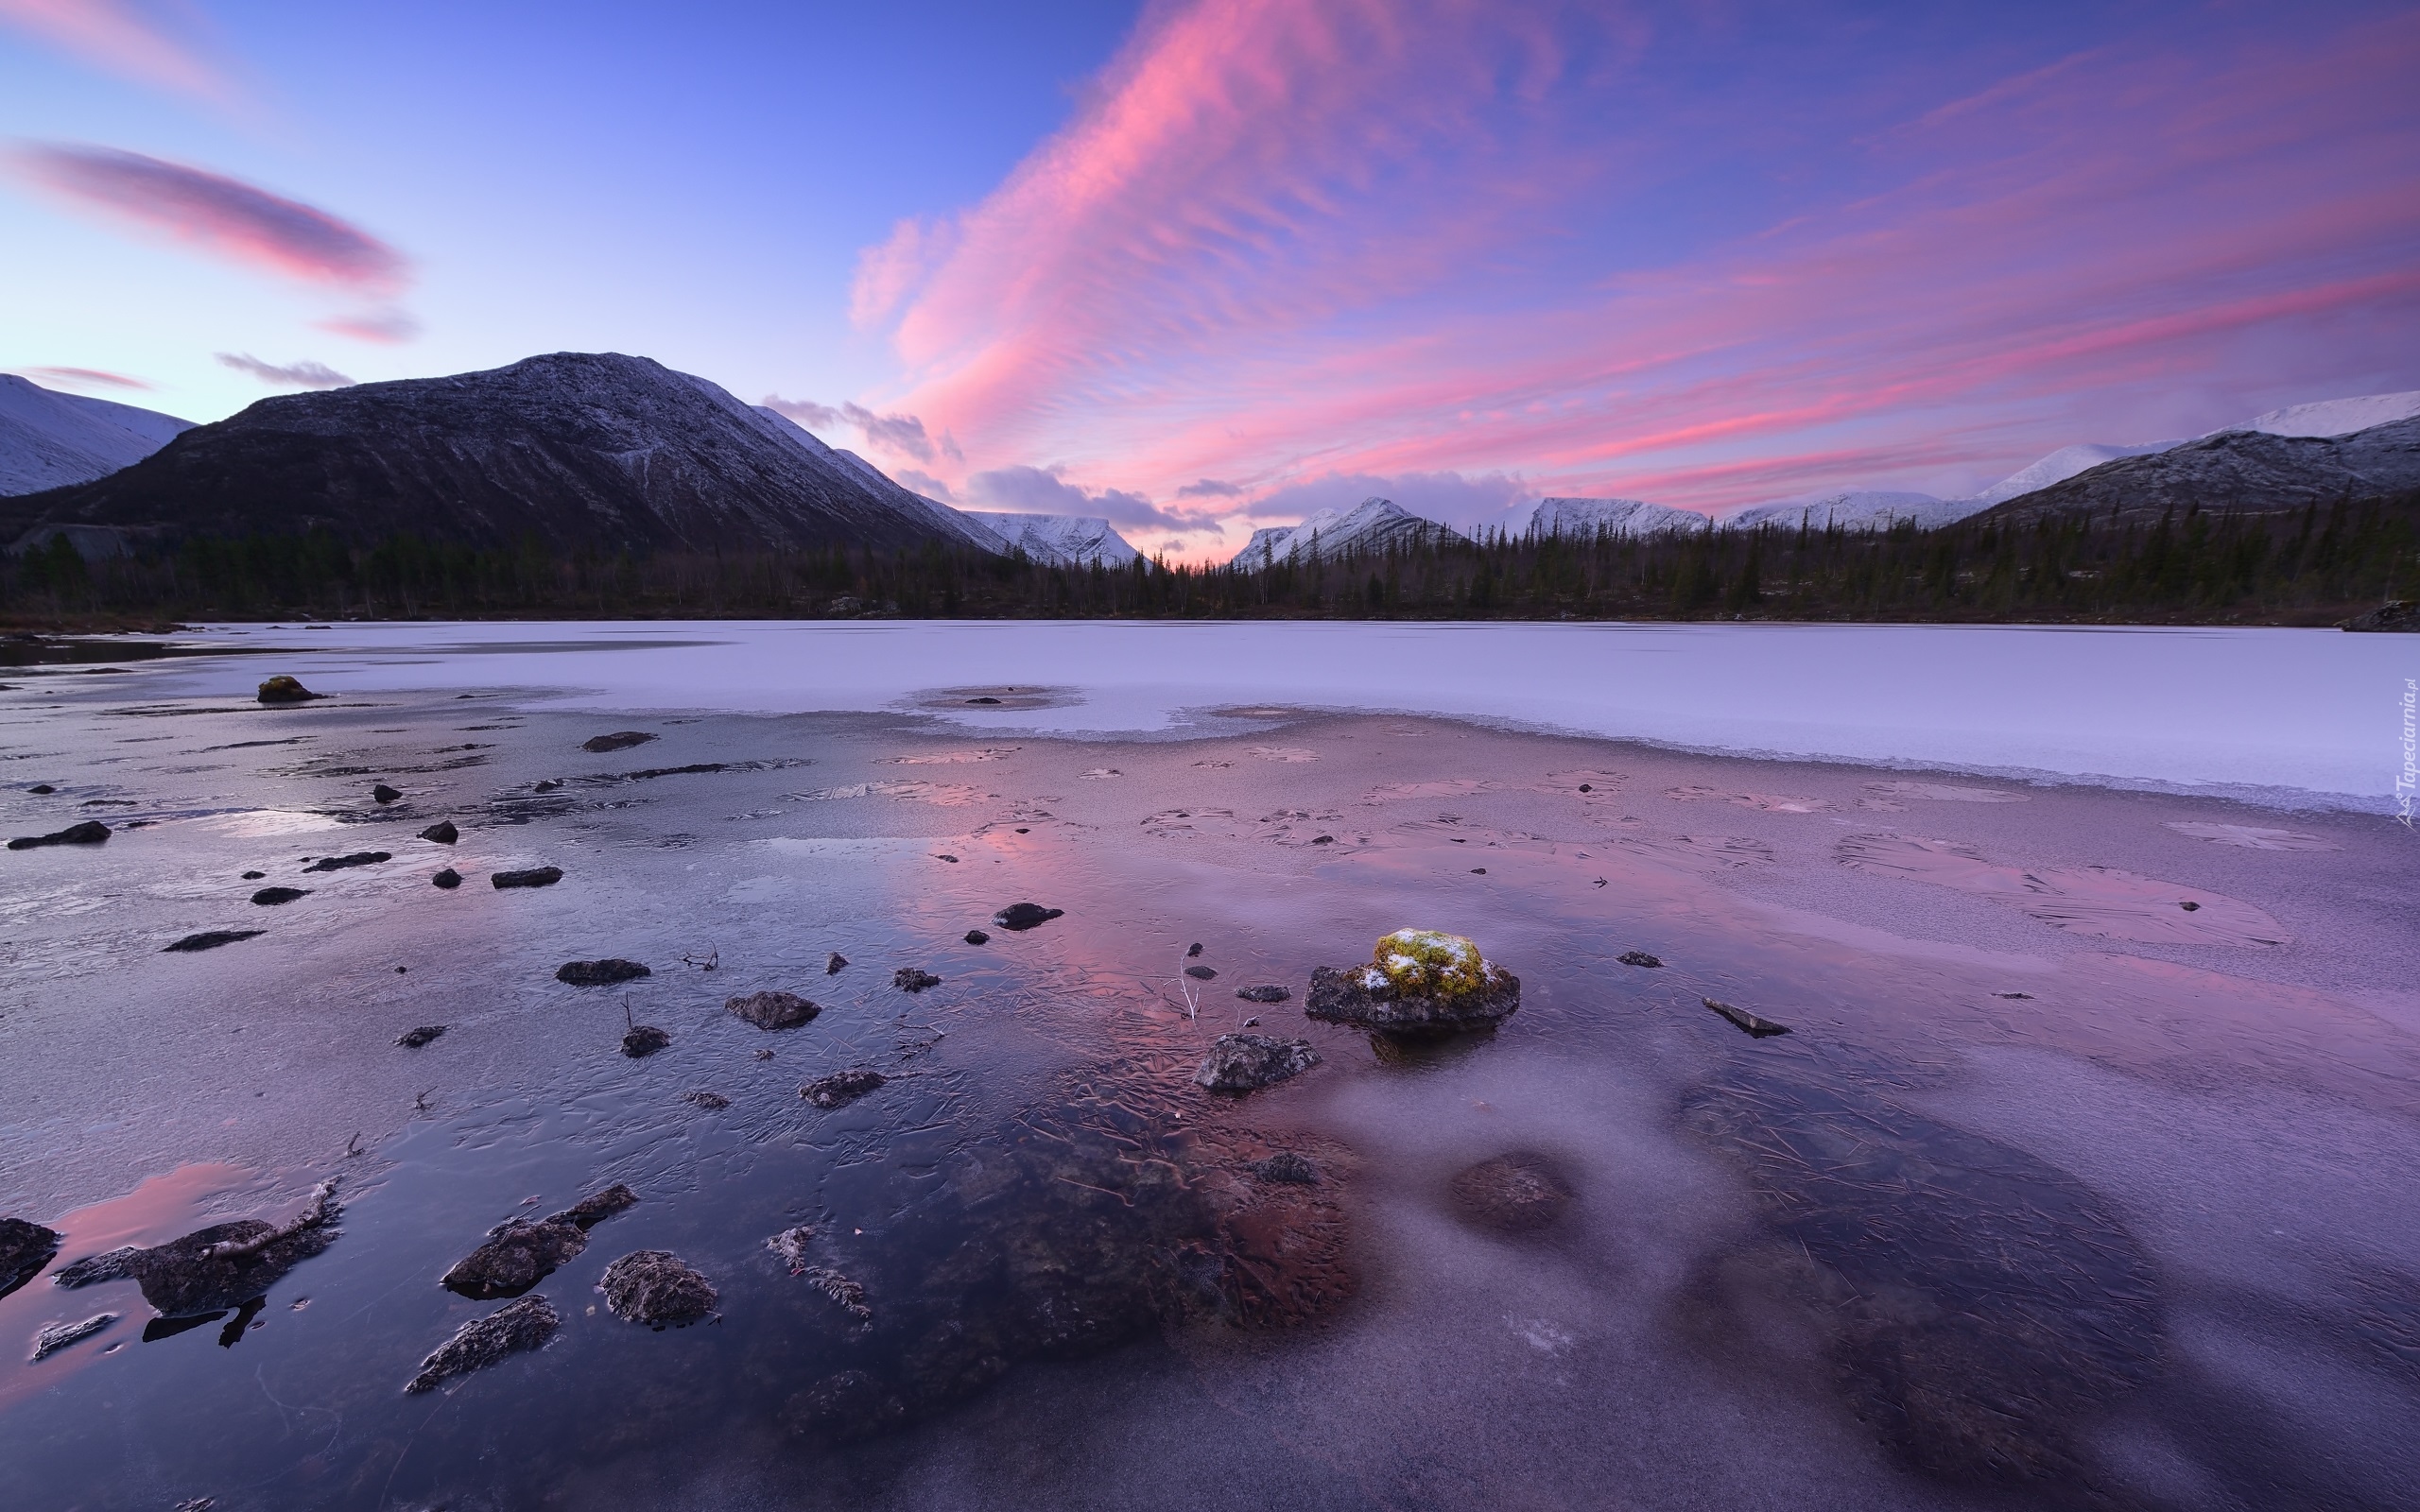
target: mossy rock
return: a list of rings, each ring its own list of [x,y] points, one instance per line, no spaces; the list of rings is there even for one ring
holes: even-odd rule
[[[1379,937],[1369,965],[1345,969],[1315,968],[1305,1012],[1311,1018],[1401,1034],[1450,1033],[1493,1026],[1519,1008],[1519,979],[1487,960],[1472,939],[1440,931],[1407,928]]]

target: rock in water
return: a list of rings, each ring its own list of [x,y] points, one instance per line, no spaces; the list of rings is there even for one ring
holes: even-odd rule
[[[1789,1034],[1788,1026],[1762,1018],[1749,1011],[1709,997],[1702,998],[1703,1005],[1754,1038],[1762,1038]]]
[[[279,905],[308,896],[308,890],[280,885],[262,888],[251,895],[251,902],[257,905],[270,906]]]
[[[621,958],[604,958],[596,960],[565,962],[555,974],[558,981],[569,985],[585,987],[612,985],[651,975],[651,970],[644,964]]]
[[[1194,965],[1184,968],[1184,975],[1201,981],[1214,980],[1218,974],[1216,969],[1202,965]]]
[[[654,733],[639,731],[620,731],[590,738],[581,745],[587,752],[602,754],[627,749],[658,739]]]
[[[78,1322],[51,1324],[39,1331],[34,1339],[30,1362],[38,1363],[54,1353],[104,1331],[117,1320],[117,1314],[103,1313]]]
[[[575,1203],[572,1207],[553,1215],[552,1221],[571,1223],[584,1230],[592,1229],[596,1225],[636,1205],[640,1199],[635,1192],[626,1184],[618,1182]]]
[[[276,675],[260,683],[256,694],[257,701],[265,705],[290,704],[311,701],[325,696],[309,691],[293,677],[286,675]]]
[[[781,1258],[793,1275],[803,1274],[808,1265],[807,1252],[814,1236],[811,1227],[800,1225],[767,1239],[766,1246]]]
[[[795,1027],[812,1021],[821,1010],[819,1005],[786,991],[770,990],[727,999],[726,1010],[764,1030],[772,1031]]]
[[[56,846],[102,844],[110,838],[112,832],[106,825],[95,820],[86,820],[60,831],[42,835],[12,838],[8,843],[8,850],[20,850]]]
[[[1011,904],[995,913],[994,921],[1002,928],[1019,932],[1032,929],[1048,920],[1063,917],[1063,910],[1046,907],[1028,902],[1019,902]]]
[[[979,929],[970,929],[962,938],[966,944],[977,946],[988,944],[990,939],[989,934]]]
[[[1240,1033],[1220,1036],[1201,1063],[1193,1078],[1196,1084],[1213,1091],[1241,1094],[1289,1079],[1320,1062],[1322,1058],[1306,1040],[1286,1040],[1255,1034]]]
[[[510,1219],[490,1230],[487,1240],[447,1272],[440,1283],[447,1289],[475,1299],[516,1297],[585,1250],[589,1229],[638,1202],[637,1194],[626,1185],[617,1183],[542,1220]]]
[[[731,1105],[729,1098],[708,1090],[693,1090],[683,1094],[683,1100],[705,1110],[726,1110]]]
[[[559,867],[547,866],[538,868],[494,872],[492,876],[492,885],[498,889],[541,887],[550,885],[560,881],[564,874]]]
[[[1305,1011],[1308,1017],[1401,1035],[1438,1034],[1490,1027],[1518,1010],[1520,988],[1518,978],[1487,961],[1471,939],[1436,931],[1401,929],[1378,939],[1371,964],[1348,969],[1314,968]]]
[[[448,867],[434,874],[431,880],[433,885],[442,890],[451,890],[458,887],[463,880],[458,872],[455,868]]]
[[[599,1284],[612,1313],[625,1320],[660,1328],[694,1322],[710,1314],[718,1301],[718,1292],[704,1276],[683,1263],[677,1255],[662,1250],[637,1250],[609,1264]]]
[[[838,1271],[824,1266],[811,1265],[794,1273],[803,1276],[810,1284],[860,1322],[870,1321],[873,1314],[864,1302],[865,1293],[862,1285]]]
[[[391,859],[391,853],[381,851],[357,851],[341,856],[322,858],[304,869],[310,872],[328,872],[383,863]]]
[[[852,1069],[837,1073],[809,1083],[801,1089],[801,1094],[818,1108],[828,1110],[844,1107],[885,1085],[887,1078],[880,1074],[867,1069]]]
[[[1285,1151],[1271,1155],[1250,1167],[1255,1174],[1265,1179],[1291,1185],[1315,1185],[1321,1180],[1318,1169],[1309,1160],[1296,1152]]]
[[[1563,1215],[1572,1200],[1572,1192],[1558,1164],[1548,1157],[1531,1152],[1516,1151],[1471,1165],[1453,1177],[1450,1190],[1457,1209],[1462,1217],[1476,1225],[1506,1232],[1530,1232],[1549,1227]]]
[[[163,953],[194,953],[210,950],[257,936],[266,932],[261,930],[240,930],[236,931],[208,931],[187,936],[163,948]]]
[[[394,1041],[398,1046],[415,1049],[424,1047],[444,1034],[447,1026],[442,1024],[418,1026],[407,1030]]]
[[[142,1251],[141,1246],[128,1246],[81,1259],[62,1268],[53,1276],[53,1284],[67,1289],[77,1289],[94,1284],[131,1279],[131,1263]]]
[[[61,1235],[43,1226],[14,1217],[0,1219],[0,1297],[7,1297],[41,1272],[57,1254]]]
[[[546,1298],[540,1295],[516,1300],[488,1316],[469,1323],[424,1360],[420,1372],[404,1388],[407,1394],[425,1393],[446,1381],[494,1365],[510,1353],[536,1349],[546,1344],[560,1328],[561,1318]]]
[[[340,1231],[333,1226],[341,1210],[334,1197],[335,1180],[322,1181],[301,1217],[283,1227],[250,1218],[211,1226],[135,1255],[128,1263],[129,1272],[140,1284],[146,1300],[164,1317],[174,1318],[234,1308],[262,1296],[294,1265],[325,1250]]]
[[[458,840],[458,830],[451,820],[442,820],[420,832],[419,837],[432,842],[451,846]]]
[[[1632,950],[1624,953],[1616,958],[1619,963],[1642,969],[1661,969],[1664,964],[1658,957],[1650,953],[1639,950]]]
[[[1237,988],[1236,995],[1240,1000],[1266,1005],[1285,1002],[1290,999],[1290,989],[1281,985],[1261,985]]]
[[[2341,622],[2338,627],[2349,631],[2385,631],[2420,632],[2420,602],[2407,601],[2391,601],[2381,607]]]
[[[668,1047],[671,1039],[668,1033],[658,1026],[633,1023],[627,1030],[621,1043],[624,1055],[631,1058],[643,1058]]]
[[[835,974],[851,963],[838,952],[829,953],[826,968],[827,975]]]
[[[372,787],[372,799],[381,806],[393,803],[404,796],[403,792],[382,782]]]
[[[894,988],[915,993],[942,984],[942,978],[917,968],[901,968],[894,972]]]

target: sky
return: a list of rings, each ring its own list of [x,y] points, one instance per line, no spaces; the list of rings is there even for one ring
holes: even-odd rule
[[[465,371],[562,349],[638,352],[777,407],[925,492],[971,507],[1108,515],[1138,545],[1198,560],[1230,555],[1253,529],[1378,494],[1461,526],[1496,522],[1541,494],[1634,497],[1708,511],[1857,487],[1969,493],[2063,444],[2190,437],[2290,403],[2420,387],[2420,12],[2411,4],[1587,4],[1545,0],[1087,0],[824,4],[271,4],[244,0],[0,0],[0,370],[205,421],[295,388]]]

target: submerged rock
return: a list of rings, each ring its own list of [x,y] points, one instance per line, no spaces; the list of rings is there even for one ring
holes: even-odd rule
[[[45,1268],[58,1252],[61,1235],[46,1227],[21,1218],[0,1218],[0,1297],[13,1292]]]
[[[809,1263],[807,1259],[808,1248],[814,1237],[814,1230],[808,1226],[801,1225],[785,1230],[766,1240],[767,1247],[779,1256],[793,1275],[804,1274]]]
[[[537,868],[500,871],[492,874],[492,885],[498,889],[541,887],[550,885],[560,881],[564,874],[559,867],[545,866]]]
[[[1184,975],[1197,980],[1207,981],[1216,979],[1218,972],[1215,968],[1198,964],[1184,967]]]
[[[1720,1016],[1744,1032],[1756,1039],[1788,1034],[1791,1031],[1788,1026],[1762,1018],[1747,1010],[1705,996],[1702,1001],[1705,1007]]]
[[[592,753],[609,753],[633,747],[655,740],[660,737],[651,732],[625,730],[593,737],[582,743],[582,749]]]
[[[309,890],[281,885],[260,888],[251,895],[251,902],[257,905],[270,906],[279,905],[297,900],[308,895]]]
[[[626,1185],[617,1183],[555,1214],[540,1220],[510,1219],[490,1230],[484,1242],[440,1279],[442,1287],[475,1300],[521,1296],[553,1271],[583,1252],[594,1226],[637,1203],[637,1195]]]
[[[1193,1078],[1196,1084],[1216,1092],[1244,1093],[1289,1079],[1322,1061],[1318,1052],[1305,1040],[1285,1040],[1256,1034],[1239,1033],[1220,1036],[1201,1063]]]
[[[455,868],[448,867],[434,874],[431,880],[433,885],[442,890],[452,890],[460,886],[463,879]]]
[[[450,846],[458,842],[460,833],[451,820],[442,820],[420,832],[419,837],[432,842]]]
[[[821,1292],[859,1322],[870,1321],[872,1311],[865,1303],[865,1292],[863,1286],[838,1271],[826,1266],[811,1265],[794,1273],[803,1276],[809,1285]]]
[[[835,974],[850,964],[846,957],[837,952],[831,952],[828,956],[826,967],[827,975]]]
[[[60,1269],[52,1277],[53,1284],[70,1290],[95,1284],[130,1279],[132,1260],[142,1252],[142,1246],[127,1246],[118,1248],[85,1257]]]
[[[404,1387],[406,1394],[426,1393],[448,1380],[493,1366],[511,1353],[538,1349],[549,1342],[562,1325],[559,1314],[544,1296],[523,1297],[483,1318],[468,1323],[424,1360],[419,1373]]]
[[[610,957],[589,961],[569,961],[560,967],[555,974],[558,982],[579,987],[607,986],[651,975],[651,969],[641,963],[622,958]]]
[[[994,915],[994,920],[999,927],[1019,932],[1032,929],[1048,920],[1063,917],[1064,910],[1047,907],[1028,902],[1019,902],[1007,906]]]
[[[372,794],[374,801],[382,806],[393,803],[405,796],[402,792],[386,783],[382,782],[373,786]]]
[[[886,1084],[887,1078],[879,1073],[867,1069],[857,1068],[835,1073],[801,1087],[801,1094],[818,1108],[828,1110],[845,1107]]]
[[[326,696],[310,691],[290,675],[276,675],[259,683],[256,695],[257,702],[268,705],[300,703],[314,700]]]
[[[636,1250],[609,1264],[599,1283],[610,1310],[622,1319],[657,1328],[692,1323],[710,1314],[719,1300],[717,1290],[703,1275],[685,1264],[676,1254],[661,1250]]]
[[[105,843],[112,833],[108,826],[96,820],[86,820],[60,831],[40,835],[16,837],[8,842],[8,850],[18,850],[66,845],[89,845]]]
[[[34,1337],[30,1363],[39,1363],[50,1355],[104,1331],[117,1320],[117,1314],[103,1313],[78,1322],[62,1322],[50,1324],[40,1330]]]
[[[1436,931],[1402,929],[1379,938],[1371,964],[1348,969],[1314,968],[1305,1011],[1308,1017],[1401,1035],[1439,1034],[1491,1027],[1519,1009],[1519,978],[1486,960],[1471,939]]]
[[[621,1042],[623,1054],[631,1058],[643,1058],[668,1047],[672,1038],[659,1026],[632,1023],[628,1027]]]
[[[683,1100],[703,1109],[717,1111],[726,1109],[732,1105],[730,1099],[724,1095],[706,1090],[692,1090],[683,1094]]]
[[[552,1221],[569,1222],[585,1230],[636,1205],[640,1199],[635,1192],[626,1184],[617,1182],[578,1201],[571,1207],[554,1215]]]
[[[1262,1005],[1274,1004],[1288,1001],[1291,995],[1290,989],[1285,986],[1270,984],[1246,987],[1236,989],[1236,996],[1241,1000]]]
[[[1558,1163],[1547,1156],[1527,1151],[1516,1151],[1471,1165],[1453,1177],[1449,1189],[1457,1211],[1467,1221],[1480,1227],[1512,1233],[1530,1232],[1552,1226],[1568,1208],[1574,1194]]]
[[[911,993],[915,993],[942,984],[942,978],[917,968],[901,968],[894,972],[893,987]]]
[[[424,1047],[444,1034],[447,1026],[442,1024],[418,1026],[407,1030],[393,1042],[399,1046],[413,1049]]]
[[[321,1182],[302,1214],[284,1227],[251,1218],[210,1226],[161,1246],[142,1250],[128,1262],[127,1271],[140,1283],[146,1300],[165,1318],[180,1318],[238,1307],[261,1297],[294,1265],[325,1250],[339,1233],[334,1223],[342,1211],[335,1198],[334,1178]]]
[[[725,1005],[728,1012],[768,1031],[782,1030],[799,1026],[812,1021],[821,1010],[819,1005],[786,991],[770,990],[729,998]]]
[[[1616,957],[1618,963],[1644,969],[1660,969],[1665,965],[1656,955],[1641,950],[1630,950]]]
[[[979,929],[969,929],[962,938],[966,944],[977,946],[988,944],[991,937],[988,933]]]
[[[1267,1180],[1294,1185],[1314,1185],[1321,1179],[1318,1167],[1306,1158],[1295,1152],[1284,1150],[1252,1164],[1251,1168],[1254,1174]]]
[[[358,851],[340,856],[321,858],[304,869],[309,872],[322,873],[383,863],[391,859],[391,853],[383,851]]]
[[[210,950],[257,936],[266,932],[261,930],[237,930],[233,931],[206,931],[184,936],[163,948],[163,953],[193,953]]]

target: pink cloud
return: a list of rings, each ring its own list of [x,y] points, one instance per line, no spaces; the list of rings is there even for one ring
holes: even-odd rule
[[[99,387],[136,390],[152,390],[156,386],[144,379],[106,370],[76,367],[33,367],[10,369],[18,374],[44,385],[81,387]]]
[[[395,345],[410,341],[420,335],[422,327],[416,318],[403,310],[389,308],[362,312],[314,322],[318,329],[354,339],[381,345]]]
[[[121,77],[222,104],[233,102],[237,93],[228,78],[189,42],[180,40],[143,8],[127,0],[0,0],[0,23],[32,35]]]
[[[217,174],[122,150],[89,146],[36,145],[14,153],[15,165],[25,178],[83,209],[95,210],[216,256],[280,277],[374,297],[392,295],[407,283],[408,267],[399,251],[327,213]]]

